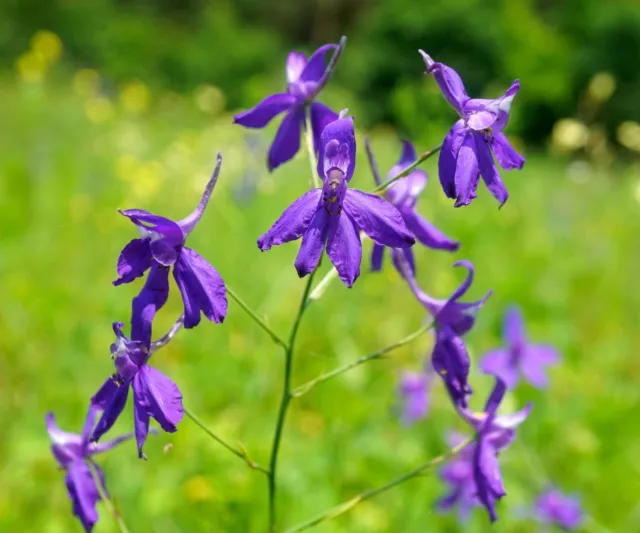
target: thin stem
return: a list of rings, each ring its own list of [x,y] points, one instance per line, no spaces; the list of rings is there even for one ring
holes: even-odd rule
[[[372,149],[370,142],[370,138],[367,134],[364,138],[365,149],[373,176],[376,185],[381,186],[382,182],[379,171]]]
[[[293,397],[291,387],[291,376],[293,361],[293,351],[300,323],[304,312],[309,302],[309,295],[315,272],[315,271],[309,275],[300,303],[297,315],[294,322],[289,339],[288,347],[285,351],[285,365],[283,391],[276,423],[269,466],[268,486],[269,490],[269,532],[275,533],[276,529],[276,500],[277,486],[276,481],[278,456],[282,434],[287,413],[290,402]]]
[[[293,390],[292,397],[299,397],[306,393],[317,384],[323,382],[346,372],[360,365],[372,360],[380,359],[389,352],[409,343],[434,327],[434,323],[430,323],[425,325],[413,333],[382,349],[364,356],[352,362],[331,371],[305,383]]]
[[[182,313],[166,334],[155,341],[151,342],[151,352],[154,352],[163,347],[167,345],[177,334],[184,324],[184,315]]]
[[[394,176],[388,180],[382,183],[378,186],[371,192],[375,193],[381,193],[385,190],[391,185],[398,180],[406,176],[424,161],[440,151],[441,145],[433,149],[423,152],[416,160],[399,173]]]
[[[342,36],[335,51],[334,52],[327,66],[323,75],[319,81],[313,93],[309,95],[308,102],[311,102],[317,95],[326,85],[332,75],[336,65],[346,45],[347,40],[346,36]]]
[[[275,333],[267,323],[261,318],[227,285],[226,288],[227,292],[240,306],[244,310],[272,339],[275,342],[281,346],[286,350],[288,349],[288,345],[279,335]]]
[[[424,472],[453,457],[459,453],[475,439],[472,437],[454,447],[445,454],[437,457],[397,478],[390,481],[379,487],[365,491],[351,499],[327,511],[304,523],[290,529],[285,533],[295,533],[305,530],[341,515],[347,512],[361,502],[371,498],[396,486],[408,480],[423,474]]]
[[[85,462],[87,465],[95,485],[102,500],[110,513],[113,517],[121,533],[130,533],[122,517],[115,507],[108,495],[102,483],[102,480],[96,469],[98,467],[90,460]]]
[[[269,471],[252,460],[249,457],[245,448],[240,443],[238,448],[235,447],[229,444],[210,429],[195,415],[191,411],[184,407],[185,414],[199,427],[208,435],[234,455],[242,459],[250,468],[261,472],[269,476]]]
[[[317,188],[323,187],[317,173],[317,163],[314,144],[313,135],[311,124],[310,106],[305,106],[305,135],[307,151],[309,156],[309,160],[311,173],[311,181],[312,187]]]

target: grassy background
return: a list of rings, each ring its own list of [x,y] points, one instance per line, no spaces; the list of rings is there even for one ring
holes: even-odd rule
[[[222,174],[212,204],[188,243],[216,266],[226,281],[280,333],[287,336],[303,286],[293,267],[296,243],[260,254],[254,241],[308,185],[308,165],[304,153],[271,176],[264,169],[264,151],[275,129],[249,135],[216,109],[215,93],[151,95],[140,85],[109,98],[97,93],[90,73],[31,82],[0,81],[0,267],[0,530],[51,533],[81,530],[70,511],[62,476],[49,452],[43,415],[53,409],[63,429],[80,430],[88,399],[112,370],[109,354],[112,320],[128,321],[131,301],[141,283],[112,288],[117,254],[135,231],[115,208],[140,207],[175,219],[185,215],[195,206],[219,149],[225,154]],[[511,198],[501,211],[481,184],[480,198],[469,207],[455,210],[439,189],[433,160],[424,167],[435,173],[418,208],[463,247],[455,254],[417,249],[421,285],[435,296],[447,296],[463,275],[450,266],[456,259],[469,258],[477,268],[470,298],[495,290],[467,341],[474,360],[500,342],[501,314],[508,303],[523,305],[532,339],[552,343],[563,353],[563,363],[551,371],[551,387],[542,393],[523,385],[507,397],[505,411],[533,401],[536,407],[502,462],[507,491],[494,531],[529,532],[537,527],[520,512],[548,482],[581,494],[590,516],[584,531],[640,531],[640,434],[637,423],[640,365],[636,356],[638,307],[640,169],[630,167],[607,170],[530,153],[524,170],[504,175]],[[444,452],[447,429],[462,429],[438,381],[429,418],[408,429],[398,423],[396,387],[402,371],[420,369],[432,341],[425,336],[381,362],[375,362],[321,385],[293,404],[284,435],[279,473],[281,522],[290,526]],[[149,462],[139,461],[131,442],[100,458],[111,491],[132,532],[264,532],[266,517],[266,481],[185,419],[176,434],[150,438],[146,446]],[[258,462],[266,464],[282,381],[282,353],[233,301],[223,327],[204,322],[195,330],[183,332],[155,358],[154,365],[178,382],[188,406],[228,440],[240,439]],[[293,377],[296,384],[390,343],[420,327],[425,314],[391,267],[378,275],[366,273],[366,259],[362,277],[350,291],[337,282],[308,311],[300,332]],[[364,503],[345,516],[317,528],[318,532],[444,532],[460,530],[455,518],[435,514],[432,504],[444,488],[436,477],[424,477]],[[390,131],[374,131],[374,145],[382,169],[396,161],[399,144]],[[175,292],[159,317],[156,332],[163,332],[181,311]],[[352,186],[367,190],[373,183],[361,152]],[[474,372],[475,406],[481,408],[492,380]],[[432,147],[446,130],[431,125],[418,148]],[[487,517],[477,510],[465,531],[487,531]],[[128,408],[112,433],[128,432],[133,421]],[[102,506],[97,533],[115,530]]]

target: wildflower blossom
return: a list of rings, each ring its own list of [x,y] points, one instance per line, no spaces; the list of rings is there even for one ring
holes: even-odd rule
[[[473,507],[481,504],[477,498],[472,464],[474,444],[470,444],[464,448],[452,459],[445,464],[440,470],[439,475],[442,480],[449,488],[449,492],[439,499],[436,504],[436,508],[442,512],[448,512],[454,508],[458,508],[458,516],[461,521],[467,520]],[[448,438],[448,445],[452,448],[461,444],[465,439],[464,435],[453,431]]]
[[[402,399],[402,410],[401,419],[404,425],[410,425],[419,420],[426,417],[429,409],[429,388],[431,380],[431,375],[427,372],[416,373],[414,372],[405,372],[402,377],[399,388],[399,392]]]
[[[584,515],[580,501],[576,496],[569,495],[567,496],[555,488],[552,488],[547,490],[539,496],[534,505],[534,513],[536,518],[543,523],[552,525],[556,525],[567,531],[574,530],[578,528],[584,520]]]
[[[319,84],[326,74],[325,59],[327,54],[336,50],[339,46],[332,44],[321,46],[308,60],[301,52],[291,52],[288,57],[286,67],[287,91],[268,96],[253,108],[234,116],[234,122],[248,128],[264,128],[277,114],[286,113],[268,153],[268,167],[271,171],[292,158],[299,151],[301,134],[305,121],[305,108],[309,105],[311,127],[317,152],[320,136],[325,126],[337,118],[337,114],[324,104],[313,101],[319,90]]]
[[[356,148],[353,119],[349,117],[339,119],[329,124],[321,134],[318,164],[318,174],[322,180],[324,187],[311,190],[291,204],[267,232],[258,239],[258,247],[263,251],[268,250],[273,246],[302,238],[302,243],[295,262],[297,273],[302,277],[314,271],[318,264],[325,246],[328,255],[345,285],[351,287],[359,275],[362,253],[359,231],[363,231],[376,243],[396,248],[405,248],[414,244],[415,240],[407,230],[401,215],[393,205],[378,196],[351,189],[347,185],[354,173]]]
[[[434,61],[428,54],[420,50],[427,67],[426,73],[433,75],[445,98],[459,114],[461,118],[457,121],[445,137],[439,157],[439,175],[441,184],[446,196],[456,200],[455,207],[467,205],[475,198],[480,175],[493,196],[502,204],[506,202],[508,194],[493,159],[493,155],[504,170],[521,169],[525,159],[513,149],[503,132],[508,120],[512,101],[519,89],[519,81],[515,80],[502,97],[495,99],[473,99],[467,95],[461,78],[451,67]]]

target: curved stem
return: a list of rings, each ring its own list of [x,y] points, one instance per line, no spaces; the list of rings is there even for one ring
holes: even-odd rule
[[[250,468],[261,472],[265,474],[269,475],[269,471],[252,460],[251,460],[243,446],[239,444],[239,449],[229,444],[207,427],[201,420],[188,409],[184,408],[185,414],[199,427],[208,435],[217,442],[233,454],[238,457],[244,460]]]
[[[309,275],[302,297],[297,314],[294,322],[289,339],[288,346],[285,352],[285,365],[283,391],[276,423],[269,466],[268,484],[269,492],[269,532],[275,533],[276,529],[276,522],[277,464],[282,434],[287,413],[290,402],[293,397],[291,387],[291,376],[293,361],[293,353],[295,342],[302,316],[309,302],[309,295],[315,271]]]
[[[361,502],[371,498],[396,486],[408,480],[423,474],[439,464],[455,456],[459,453],[467,446],[474,441],[474,436],[454,447],[445,454],[437,457],[418,467],[376,488],[365,491],[359,494],[353,498],[323,513],[310,520],[288,530],[286,533],[295,533],[305,530],[341,515],[347,512]]]
[[[435,323],[429,323],[419,329],[411,334],[388,346],[370,354],[364,356],[352,362],[331,371],[305,383],[295,388],[292,392],[292,397],[299,397],[306,393],[317,384],[323,382],[348,371],[371,360],[380,359],[387,353],[408,343],[420,336],[434,327]]]
[[[115,507],[108,495],[105,488],[102,483],[102,480],[96,469],[96,465],[90,460],[86,462],[93,480],[101,499],[105,504],[109,512],[113,517],[121,533],[130,533],[122,517]]]
[[[151,342],[151,352],[154,352],[163,347],[167,345],[177,334],[184,324],[184,315],[182,313],[166,334],[155,341]]]
[[[433,149],[423,152],[416,160],[399,173],[394,176],[393,177],[377,186],[372,192],[380,194],[384,192],[388,187],[398,180],[406,176],[424,161],[440,151],[442,146],[439,146]]]
[[[273,341],[282,346],[286,350],[288,349],[288,345],[280,336],[276,334],[266,322],[261,318],[227,285],[226,288],[227,292],[240,306],[262,329],[269,334]]]

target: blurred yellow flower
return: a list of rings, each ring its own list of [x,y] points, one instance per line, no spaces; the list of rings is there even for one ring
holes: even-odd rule
[[[136,114],[141,114],[147,111],[150,105],[151,99],[151,95],[149,90],[146,85],[141,82],[136,80],[126,84],[121,88],[119,96],[120,102],[124,109],[129,112]]]
[[[598,72],[591,80],[587,90],[589,95],[597,102],[606,102],[612,95],[616,88],[616,81],[612,74],[608,72]]]
[[[186,481],[184,487],[185,494],[187,499],[192,502],[198,502],[211,501],[214,497],[214,491],[212,485],[205,476],[193,476]]]
[[[640,152],[640,124],[636,122],[626,121],[619,125],[617,129],[617,138],[618,142],[627,148],[634,151]]]
[[[197,87],[194,93],[194,99],[197,106],[201,111],[214,115],[221,113],[224,109],[225,103],[225,99],[224,95],[220,89],[211,85],[202,85]]]
[[[103,124],[113,117],[113,106],[110,100],[101,96],[93,97],[87,100],[84,105],[86,117],[94,124]]]
[[[133,177],[134,174],[139,167],[140,163],[135,156],[129,154],[125,154],[117,158],[115,166],[116,168],[116,174],[118,178],[126,182],[130,181]]]
[[[137,200],[147,200],[153,197],[158,193],[161,183],[164,179],[164,168],[158,162],[152,161],[139,166],[131,177],[131,189],[133,194]]]
[[[567,118],[560,120],[554,125],[551,138],[553,147],[562,152],[570,152],[585,147],[589,138],[589,130],[585,124],[575,119]]]
[[[43,59],[32,51],[30,51],[18,57],[16,64],[19,75],[22,80],[29,83],[36,83],[41,81],[44,77],[47,67],[47,66]]]
[[[99,88],[100,81],[100,77],[97,71],[92,69],[80,69],[75,74],[73,78],[72,83],[74,90],[79,96],[87,98],[96,94]]]

